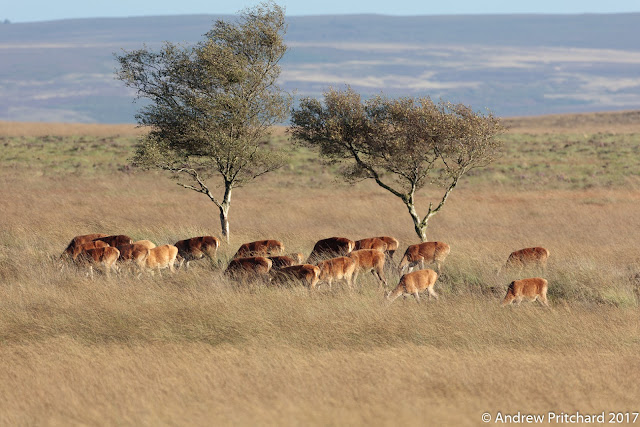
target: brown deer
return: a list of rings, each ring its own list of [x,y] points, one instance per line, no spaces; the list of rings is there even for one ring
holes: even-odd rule
[[[443,242],[425,242],[418,244],[411,245],[407,248],[399,265],[400,271],[404,274],[406,270],[412,271],[414,267],[420,264],[421,269],[425,269],[425,264],[436,263],[437,271],[441,271],[441,266],[450,252],[450,246]]]
[[[283,243],[277,240],[261,240],[242,244],[235,254],[233,258],[276,255],[283,254],[285,249]]]
[[[515,300],[518,306],[524,298],[532,302],[537,299],[542,304],[547,307],[549,306],[547,298],[548,280],[537,277],[535,278],[516,280],[510,283],[505,297],[502,302],[502,306],[510,304]]]
[[[354,250],[355,242],[347,238],[341,237],[331,237],[329,238],[323,239],[316,242],[312,251],[308,258],[308,262],[312,263],[324,259],[345,256]]]
[[[254,257],[244,257],[232,259],[225,271],[226,274],[236,279],[251,277],[266,277],[271,269],[272,267],[272,261],[268,258],[260,256]]]
[[[320,269],[319,281],[326,281],[331,289],[333,280],[345,280],[350,289],[352,288],[352,278],[356,268],[356,261],[349,257],[343,256],[320,261],[317,265]]]
[[[200,236],[178,241],[174,244],[178,249],[177,259],[179,263],[179,269],[186,261],[185,268],[188,269],[190,261],[202,259],[205,256],[212,260],[215,260],[218,247],[220,246],[220,240],[213,236]]]
[[[104,267],[106,275],[109,276],[111,270],[117,271],[116,261],[118,260],[120,254],[118,248],[108,246],[84,250],[77,256],[76,261],[80,264],[89,265],[90,275],[92,279],[94,277],[93,270],[93,265],[101,265]]]
[[[121,263],[128,265],[132,263],[136,265],[142,272],[146,265],[146,261],[149,255],[152,248],[150,250],[145,244],[135,243],[134,244],[122,245],[117,247],[120,253],[118,260]]]
[[[302,264],[300,265],[294,265],[280,268],[276,270],[272,270],[273,274],[273,282],[281,284],[294,281],[300,281],[310,289],[315,289],[316,285],[319,280],[320,272],[320,267],[309,264]]]
[[[90,241],[86,243],[77,244],[70,249],[68,247],[63,254],[61,258],[69,258],[72,260],[76,260],[79,255],[83,252],[90,249],[93,249],[110,246],[106,243],[101,241]]]
[[[413,295],[418,303],[420,302],[420,293],[426,290],[428,292],[429,300],[432,296],[438,300],[438,296],[433,289],[438,276],[438,275],[433,269],[425,269],[405,274],[402,276],[397,286],[394,290],[387,293],[386,297],[389,303],[393,302],[398,296],[408,294]]]
[[[143,245],[149,249],[155,248],[156,246],[156,244],[149,240],[138,240],[140,241],[135,241],[133,244]]]
[[[72,239],[63,253],[63,255],[71,255],[75,247],[83,244],[91,242],[95,239],[108,236],[107,234],[97,233],[92,234],[82,235],[76,236]]]
[[[550,254],[549,250],[542,247],[532,247],[530,248],[526,248],[515,251],[510,254],[504,266],[498,270],[498,276],[503,271],[514,271],[521,272],[525,269],[533,267],[545,270],[548,258]]]
[[[120,246],[128,244],[132,244],[134,242],[132,238],[126,235],[109,235],[111,236],[100,237],[93,240],[100,240],[114,247]]]
[[[157,270],[159,274],[161,269],[168,268],[173,273],[176,271],[174,266],[178,252],[178,248],[173,245],[163,245],[150,249],[145,261],[145,265],[151,272],[153,275],[153,270]]]
[[[398,248],[399,244],[398,240],[392,237],[388,236],[379,236],[377,237],[367,238],[356,241],[354,250],[365,249],[380,249],[380,243],[376,242],[379,240],[386,244],[385,253],[389,256],[390,260],[393,260],[393,256],[395,252]]]
[[[272,256],[268,257],[272,262],[272,269],[279,269],[285,267],[293,266],[293,265],[297,264],[297,259],[292,258],[291,256],[283,255],[281,256]]]
[[[352,251],[348,256],[356,261],[356,267],[353,279],[353,283],[355,284],[360,271],[366,272],[371,271],[373,275],[377,277],[384,286],[385,290],[387,287],[387,283],[384,274],[384,268],[386,256],[384,252],[374,249],[361,249]]]

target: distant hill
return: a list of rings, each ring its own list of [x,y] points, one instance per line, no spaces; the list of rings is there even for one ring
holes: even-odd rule
[[[339,87],[347,83],[365,95],[383,93],[393,96],[429,96],[467,104],[478,110],[487,108],[501,116],[523,116],[575,112],[640,109],[640,13],[603,15],[503,15],[398,17],[369,15],[290,17],[287,43],[290,48],[282,63],[281,86],[299,96],[319,96],[330,86]],[[87,19],[0,25],[0,120],[103,123],[131,123],[139,105],[132,103],[133,94],[114,78],[114,53],[144,46],[157,47],[164,41],[196,43],[220,16],[195,15],[187,16]]]

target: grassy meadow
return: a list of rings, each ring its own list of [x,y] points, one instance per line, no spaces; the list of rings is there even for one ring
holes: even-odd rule
[[[330,168],[305,149],[292,149],[289,166],[234,192],[230,216],[232,241],[219,249],[219,263],[194,262],[192,270],[138,278],[126,274],[90,279],[81,270],[58,268],[57,258],[74,235],[97,232],[123,234],[164,244],[202,234],[220,235],[217,208],[202,195],[181,188],[160,173],[139,171],[129,165],[130,150],[140,132],[132,126],[0,123],[0,425],[480,425],[482,413],[588,413],[639,411],[640,386],[634,374],[640,367],[640,309],[638,303],[640,260],[640,123],[633,112],[509,119],[503,156],[493,164],[464,178],[443,209],[429,224],[428,238],[448,242],[452,250],[435,288],[441,299],[418,305],[410,298],[385,306],[382,291],[371,275],[360,275],[357,288],[351,292],[339,285],[312,293],[301,287],[278,288],[228,281],[220,271],[242,242],[270,238],[282,240],[289,252],[309,253],[315,241],[333,235],[357,239],[384,234],[400,239],[397,257],[417,239],[404,204],[370,182],[349,186],[335,180]],[[551,251],[547,273],[551,310],[531,303],[505,308],[498,306],[512,277],[495,275],[512,250],[542,245]],[[269,144],[284,146],[288,135],[279,128]],[[424,208],[431,193],[425,189],[417,201]],[[395,287],[399,275],[389,270],[387,279]]]

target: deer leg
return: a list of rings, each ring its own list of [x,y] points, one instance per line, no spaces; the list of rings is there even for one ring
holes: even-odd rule
[[[507,294],[504,299],[501,305],[504,306],[511,304],[515,297],[512,294],[508,293]]]
[[[539,298],[538,299],[541,304],[546,307],[549,307],[548,299],[547,299],[546,295],[544,295]]]

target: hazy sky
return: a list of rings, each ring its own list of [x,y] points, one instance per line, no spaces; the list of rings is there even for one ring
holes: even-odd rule
[[[310,15],[371,13],[391,15],[490,14],[523,13],[547,13],[551,14],[640,12],[640,0],[482,0],[433,1],[415,0],[281,0],[276,2],[285,7],[288,16]],[[112,0],[108,1],[76,0],[7,0],[0,9],[0,21],[7,19],[13,22],[29,22],[75,18],[192,14],[234,14],[242,9],[256,4],[260,1],[182,0]]]

